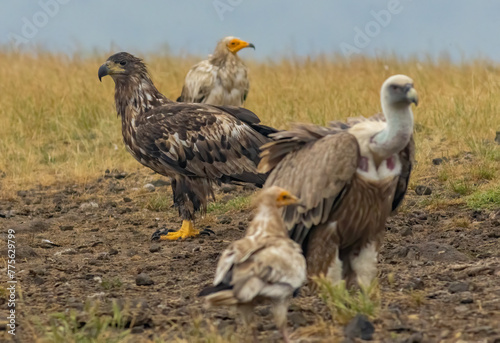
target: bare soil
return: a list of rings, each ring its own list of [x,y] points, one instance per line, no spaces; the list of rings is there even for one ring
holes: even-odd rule
[[[0,200],[0,226],[4,243],[8,228],[16,231],[16,277],[18,281],[17,342],[31,342],[48,323],[51,313],[76,310],[82,323],[86,317],[86,303],[102,302],[102,313],[109,313],[112,299],[131,306],[132,341],[140,342],[160,337],[166,341],[183,336],[188,342],[200,319],[202,328],[210,323],[221,332],[232,330],[239,331],[239,322],[229,309],[205,309],[197,294],[203,287],[211,283],[219,254],[231,242],[242,236],[251,216],[250,210],[229,209],[226,213],[211,212],[197,223],[200,228],[209,227],[216,234],[179,242],[150,242],[151,235],[159,228],[180,228],[180,221],[174,208],[159,212],[147,209],[148,199],[160,192],[172,202],[169,185],[157,186],[154,192],[144,190],[143,185],[160,178],[143,169],[131,174],[112,172],[86,185],[61,185],[43,188],[20,190],[14,199]],[[495,211],[478,211],[456,208],[439,211],[430,211],[407,206],[397,215],[389,220],[379,266],[381,310],[373,322],[375,329],[374,340],[380,342],[500,342],[500,215]],[[295,342],[330,342],[344,340],[343,328],[333,320],[325,305],[318,297],[303,291],[292,303],[289,313],[289,327]],[[263,342],[279,341],[280,337],[271,319],[269,309],[265,306],[257,309],[259,338]],[[7,305],[5,293],[0,299],[0,341],[9,341],[13,338],[6,331],[5,321]],[[220,193],[216,196],[227,201],[236,196],[250,195],[254,192],[239,187],[231,192]],[[137,286],[136,279],[140,273],[148,275],[154,284]],[[6,285],[6,262],[2,262],[1,285]],[[0,246],[1,259],[6,259],[6,243]],[[411,190],[408,203],[418,196]]]

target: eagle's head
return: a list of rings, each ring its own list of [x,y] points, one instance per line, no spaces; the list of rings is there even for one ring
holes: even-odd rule
[[[99,68],[98,73],[99,81],[103,77],[108,75],[112,77],[115,82],[118,80],[135,76],[140,77],[147,76],[147,69],[142,59],[136,57],[126,52],[119,52],[109,57],[105,63]]]

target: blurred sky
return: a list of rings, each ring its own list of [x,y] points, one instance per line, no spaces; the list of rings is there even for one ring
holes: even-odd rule
[[[190,53],[204,56],[212,51],[217,40],[226,35],[233,35],[256,44],[256,51],[243,51],[245,58],[277,58],[291,54],[310,55],[321,53],[358,53],[368,55],[395,53],[402,56],[416,55],[421,56],[428,54],[435,57],[446,51],[457,62],[463,58],[486,57],[500,62],[500,1],[494,0],[356,0],[319,0],[311,1],[273,0],[119,0],[42,0],[24,1],[2,0],[0,4],[0,45],[15,41],[18,47],[40,46],[53,51],[71,52],[78,51],[114,51],[123,50],[138,54],[167,51],[167,46],[173,53]],[[390,8],[393,12],[389,19],[387,14]],[[374,13],[379,13],[379,20],[375,19]]]

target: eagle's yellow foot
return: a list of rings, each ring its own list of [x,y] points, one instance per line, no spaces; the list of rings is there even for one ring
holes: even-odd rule
[[[170,232],[165,235],[160,236],[159,240],[176,240],[181,239],[183,240],[190,237],[195,237],[199,235],[200,231],[194,228],[194,224],[192,221],[188,220],[183,220],[182,226],[181,227],[179,231],[175,232]]]

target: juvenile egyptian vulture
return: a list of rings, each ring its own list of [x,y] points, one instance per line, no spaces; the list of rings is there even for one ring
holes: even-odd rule
[[[121,118],[123,139],[127,149],[139,162],[160,174],[171,178],[174,204],[178,209],[183,222],[180,230],[172,232],[161,232],[153,237],[162,240],[174,240],[197,236],[201,232],[194,227],[194,213],[206,211],[208,198],[213,196],[213,185],[222,183],[251,184],[261,187],[268,175],[257,173],[260,146],[270,140],[266,135],[277,130],[259,124],[259,118],[251,111],[241,108],[188,103],[177,103],[168,99],[156,89],[142,60],[124,51],[111,56],[98,70],[99,79],[107,75],[111,76],[115,83],[115,103],[118,114]]]
[[[191,68],[186,76],[181,96],[176,100],[179,102],[203,103],[222,106],[228,105],[241,107],[246,99],[249,89],[249,81],[247,75],[247,68],[237,55],[237,52],[244,48],[254,48],[256,47],[252,44],[231,36],[224,38],[218,42],[214,52],[209,58],[198,63]]]
[[[309,276],[324,275],[335,284],[344,279],[349,286],[357,285],[368,286],[376,275],[378,253],[387,218],[400,204],[406,192],[412,166],[414,150],[412,102],[417,106],[418,98],[411,77],[396,74],[385,81],[381,89],[381,103],[383,113],[367,119],[363,117],[349,120],[346,124],[334,121],[329,127],[306,124],[297,125],[291,130],[270,135],[277,140],[263,145],[259,170],[263,173],[272,171],[264,187],[281,186],[300,198],[304,207],[290,206],[282,211],[283,218],[292,239],[301,244],[306,257]]]
[[[288,303],[292,295],[306,281],[306,262],[299,245],[290,239],[278,209],[287,206],[300,203],[298,198],[278,186],[272,186],[262,191],[254,201],[257,205],[255,215],[247,230],[245,237],[233,243],[223,252],[218,263],[214,280],[214,287],[205,288],[199,296],[206,296],[206,301],[209,306],[219,306],[223,305],[236,306],[242,316],[248,328],[252,323],[253,307],[265,301],[270,300],[276,325],[287,343],[288,339],[286,330]]]

